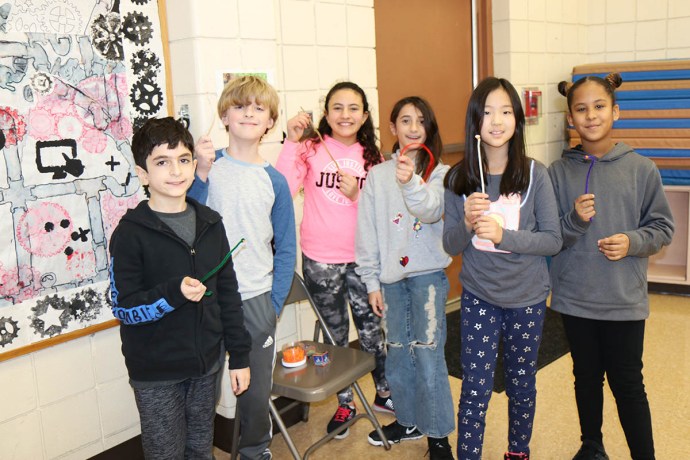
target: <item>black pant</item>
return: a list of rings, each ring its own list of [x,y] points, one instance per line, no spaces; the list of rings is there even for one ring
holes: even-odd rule
[[[574,364],[575,392],[583,440],[592,440],[602,443],[603,383],[605,373],[616,401],[619,417],[633,460],[654,459],[654,450],[650,410],[643,382],[642,369],[643,365],[642,361],[645,321],[608,321],[587,319],[563,314],[562,317]]]

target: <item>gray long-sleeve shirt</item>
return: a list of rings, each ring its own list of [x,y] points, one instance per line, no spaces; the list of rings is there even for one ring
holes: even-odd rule
[[[475,233],[466,227],[464,220],[464,196],[460,196],[449,190],[445,190],[445,223],[443,235],[443,246],[450,255],[463,254],[463,264],[460,277],[463,287],[482,299],[494,305],[506,308],[518,308],[539,303],[548,297],[550,283],[545,256],[553,255],[560,249],[562,241],[555,195],[545,166],[532,159],[530,183],[527,191],[519,196],[519,223],[514,231],[504,226],[502,242],[494,247],[505,252],[491,252],[478,249],[471,243]],[[491,202],[499,200],[501,175],[489,175],[486,190]]]
[[[663,188],[659,172],[652,161],[634,152],[631,147],[619,142],[613,149],[592,165],[585,152],[577,149],[565,149],[561,158],[548,168],[557,197],[563,237],[563,250],[552,260],[551,273],[553,286],[552,309],[563,313],[584,318],[607,320],[640,320],[648,317],[647,271],[648,257],[670,243],[674,228],[672,216]],[[627,234],[630,243],[627,256],[617,261],[610,261],[598,250],[598,240],[618,233]],[[591,222],[583,222],[574,209],[574,200],[584,193],[590,167],[588,192],[594,194],[596,215]]]
[[[441,244],[443,224],[443,179],[450,166],[440,164],[435,167],[427,183],[423,182],[420,176],[415,174],[407,184],[398,183],[395,175],[397,154],[392,159],[376,166],[370,170],[359,200],[355,253],[358,273],[367,287],[368,292],[380,291],[380,283],[390,284],[406,278],[444,269],[452,260],[444,251]]]

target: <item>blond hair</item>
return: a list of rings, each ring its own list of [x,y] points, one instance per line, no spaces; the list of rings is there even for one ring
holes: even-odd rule
[[[245,75],[231,80],[226,84],[220,97],[217,106],[218,114],[221,119],[230,106],[236,105],[240,105],[244,106],[250,104],[252,100],[258,104],[263,106],[270,111],[270,116],[275,123],[278,117],[279,97],[275,89],[265,80],[259,77],[251,75]]]

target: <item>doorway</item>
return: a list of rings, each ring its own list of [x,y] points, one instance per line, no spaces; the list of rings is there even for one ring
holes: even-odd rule
[[[471,0],[436,0],[425,2],[414,0],[374,0],[380,131],[382,152],[390,153],[395,140],[389,129],[389,117],[394,104],[403,97],[415,95],[425,98],[433,107],[438,123],[444,146],[443,162],[452,165],[461,160],[464,149],[464,129],[466,108],[472,89],[472,23]],[[489,74],[492,68],[490,0],[476,0],[478,11],[478,54],[480,79]],[[459,298],[461,290],[458,280],[461,264],[461,256],[456,256],[446,271],[451,285],[449,300]]]

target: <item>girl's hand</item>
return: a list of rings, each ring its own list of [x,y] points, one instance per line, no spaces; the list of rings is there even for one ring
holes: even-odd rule
[[[384,305],[381,290],[375,291],[368,294],[369,303],[372,308],[373,312],[376,316],[383,317]]]
[[[194,148],[194,156],[197,161],[196,175],[204,182],[206,182],[210,170],[215,159],[215,150],[211,138],[208,136],[201,136],[197,141]]]
[[[595,194],[585,194],[580,196],[575,200],[574,205],[575,210],[578,215],[583,222],[588,222],[597,214],[594,207],[595,201],[594,203]]]
[[[493,218],[489,215],[481,215],[476,221],[474,225],[475,234],[480,238],[489,240],[496,245],[502,241],[503,231],[501,226],[498,221]]]
[[[236,396],[244,392],[248,387],[250,383],[250,370],[247,366],[247,368],[237,369],[230,369],[230,376],[232,391]]]
[[[465,223],[467,228],[470,229],[474,227],[477,219],[483,215],[485,211],[489,210],[490,203],[488,194],[479,192],[474,192],[465,201],[464,205]]]
[[[629,248],[629,237],[623,233],[619,233],[600,240],[598,240],[598,248],[610,261],[617,261],[627,256]]]
[[[357,179],[353,176],[349,174],[341,172],[340,176],[339,187],[341,192],[348,198],[352,201],[354,201],[357,199],[359,192],[359,187]]]
[[[294,142],[298,142],[304,133],[305,130],[311,125],[312,121],[310,115],[306,112],[300,112],[295,116],[287,121],[287,140]]]
[[[414,160],[404,155],[399,155],[396,167],[396,177],[398,181],[402,184],[407,184],[411,179],[414,174],[415,168],[415,164]]]
[[[193,302],[199,302],[203,297],[206,290],[206,286],[198,280],[187,276],[183,278],[180,288],[182,293],[184,297]]]

